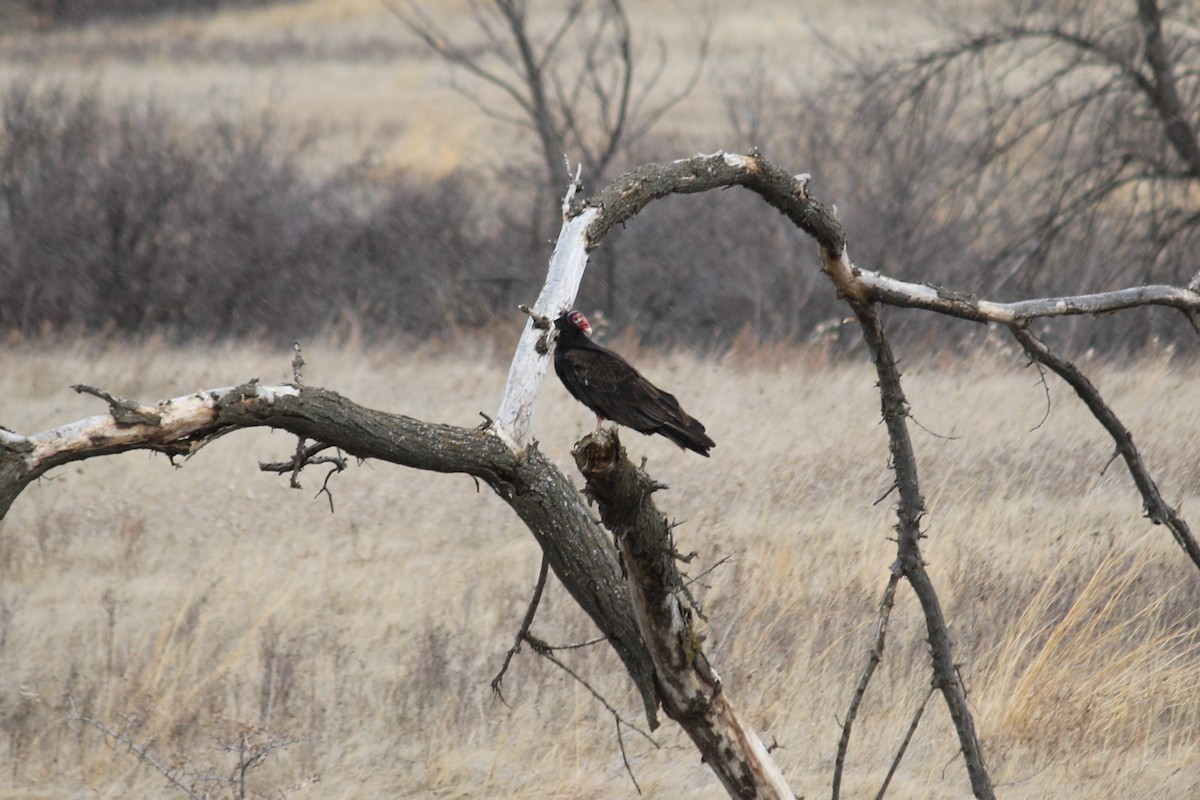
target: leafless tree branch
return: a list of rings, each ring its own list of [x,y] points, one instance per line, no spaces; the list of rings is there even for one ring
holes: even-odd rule
[[[1010,326],[1011,333],[1033,360],[1056,373],[1073,388],[1095,418],[1111,436],[1130,473],[1142,497],[1146,515],[1155,525],[1164,524],[1193,563],[1200,567],[1200,549],[1186,522],[1163,498],[1134,443],[1132,434],[1123,424],[1088,378],[1072,363],[1058,356],[1025,326]]]
[[[935,687],[931,686],[925,695],[914,714],[909,726],[877,794],[875,800],[882,800],[891,781],[895,774],[922,717],[929,700],[934,695]]]
[[[519,651],[521,643],[526,639],[540,601],[547,580],[549,563],[543,555],[539,571],[539,575],[530,601],[513,644],[506,653],[501,667],[491,682],[492,691],[499,699],[507,705],[502,695],[501,686],[505,674],[514,655]]]
[[[438,472],[462,472],[481,479],[512,507],[532,531],[560,582],[591,617],[625,663],[640,692],[651,728],[658,725],[652,663],[639,635],[619,569],[603,529],[596,524],[569,480],[533,446],[518,455],[499,437],[488,431],[433,424],[407,417],[364,408],[335,393],[318,387],[266,386],[253,382],[239,386],[201,391],[148,406],[133,404],[137,413],[153,412],[159,422],[120,422],[108,413],[27,437],[0,429],[0,519],[27,485],[51,469],[66,463],[139,449],[175,455],[191,454],[217,437],[238,429],[266,426],[331,443],[353,456]]]

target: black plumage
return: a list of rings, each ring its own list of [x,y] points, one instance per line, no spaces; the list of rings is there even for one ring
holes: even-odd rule
[[[645,434],[661,434],[683,448],[692,450],[707,457],[715,442],[706,434],[704,426],[684,412],[673,395],[655,386],[619,355],[592,341],[589,335],[590,325],[584,315],[577,311],[569,311],[554,321],[558,333],[554,359],[555,370],[568,392],[597,415],[597,428],[607,419]]]

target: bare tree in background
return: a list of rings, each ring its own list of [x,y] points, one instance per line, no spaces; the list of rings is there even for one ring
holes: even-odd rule
[[[538,244],[544,241],[543,230],[568,174],[568,162],[580,164],[583,186],[593,187],[604,181],[620,152],[639,141],[671,110],[691,94],[705,66],[713,20],[705,2],[684,17],[696,19],[696,57],[684,81],[668,86],[669,45],[658,35],[648,56],[639,52],[639,43],[622,0],[572,0],[552,13],[530,7],[528,0],[470,0],[468,5],[477,38],[451,34],[437,25],[418,0],[402,0],[391,7],[404,24],[443,61],[477,80],[456,88],[488,117],[534,134],[542,178],[533,182],[517,179],[536,188],[530,218],[531,237]],[[614,250],[604,254],[608,312],[614,313],[618,303],[618,267]]]
[[[905,154],[936,153],[935,159],[920,158],[919,193],[933,202],[921,204],[925,235],[951,218],[973,229],[972,251],[977,255],[987,291],[1051,291],[1108,288],[1136,281],[1180,282],[1189,279],[1190,257],[1200,246],[1200,26],[1200,7],[1193,3],[1134,0],[1101,4],[1027,0],[1002,7],[1001,16],[979,29],[957,29],[953,43],[931,52],[864,69],[862,119],[877,121],[866,129],[867,141],[905,143]]]
[[[952,285],[966,283],[990,294],[1009,297],[1110,289],[1138,282],[1187,282],[1200,234],[1200,4],[1133,0],[1088,4],[1027,0],[1014,4],[993,4],[989,20],[972,9],[969,23],[942,20],[946,44],[926,52],[881,56],[878,49],[852,56],[823,39],[827,60],[842,67],[829,85],[780,93],[787,77],[781,71],[749,66],[722,88],[730,130],[745,143],[768,147],[774,159],[822,164],[821,178],[847,227],[858,231],[856,256],[893,275]],[[1061,325],[1057,334],[1081,348],[1129,349],[1159,339],[1183,345],[1187,339],[1166,315],[1150,313],[1099,326],[1083,318]],[[903,324],[926,333],[935,320],[908,318]]]

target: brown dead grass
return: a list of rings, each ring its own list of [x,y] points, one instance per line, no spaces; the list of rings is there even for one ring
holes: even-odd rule
[[[257,471],[256,462],[286,456],[294,445],[281,435],[251,431],[221,439],[175,471],[163,459],[135,453],[60,469],[26,491],[0,526],[0,714],[5,737],[0,796],[150,796],[163,781],[130,755],[62,717],[66,695],[116,726],[135,716],[138,739],[197,768],[225,768],[218,745],[237,723],[260,724],[304,738],[255,774],[255,786],[268,795],[310,774],[322,777],[298,797],[629,797],[611,718],[579,685],[527,652],[518,656],[504,686],[510,708],[493,699],[487,686],[517,625],[537,570],[537,548],[503,504],[463,477],[430,475],[370,462],[332,480],[336,514],[316,494],[322,475],[305,475],[303,493]],[[1103,469],[1112,449],[1066,389],[1052,382],[1049,420],[1044,389],[1019,358],[997,346],[969,361],[938,359],[908,365],[906,378],[915,417],[933,433],[916,432],[929,504],[927,555],[951,624],[992,772],[1006,797],[1190,797],[1200,788],[1198,577],[1165,532],[1149,525],[1119,463]],[[672,487],[660,502],[681,524],[680,546],[700,552],[697,568],[733,556],[705,580],[711,652],[732,697],[769,743],[796,790],[812,797],[827,793],[838,727],[874,631],[875,609],[893,556],[887,490],[886,449],[869,365],[833,362],[816,350],[743,351],[723,362],[640,353],[649,375],[675,390],[720,443],[709,461],[630,433],[625,444]],[[290,353],[263,346],[178,347],[150,344],[14,344],[0,356],[1,425],[26,433],[99,412],[98,404],[65,388],[79,380],[146,400],[254,378],[286,379]],[[373,406],[467,426],[497,405],[508,360],[501,345],[370,346],[326,341],[308,346],[306,378]],[[1087,365],[1136,436],[1170,501],[1194,511],[1200,476],[1193,445],[1200,433],[1196,371],[1153,360],[1127,368]],[[928,681],[924,636],[915,599],[901,587],[889,646],[851,743],[846,789],[855,797],[874,791]],[[894,784],[894,796],[962,797],[967,790],[946,713],[934,698]],[[627,732],[625,745],[646,797],[713,797],[720,789],[670,722],[655,735],[661,750]],[[551,382],[540,403],[535,428],[543,449],[568,467],[570,444],[590,426],[590,417]],[[566,653],[569,663],[636,721],[638,704],[616,659],[602,647]],[[559,587],[551,585],[534,630],[551,641],[583,640],[593,632]]]

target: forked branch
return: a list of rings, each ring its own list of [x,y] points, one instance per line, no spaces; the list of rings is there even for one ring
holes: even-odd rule
[[[911,585],[922,607],[932,662],[933,686],[941,691],[957,733],[974,795],[982,800],[995,797],[967,700],[967,693],[954,662],[951,638],[936,591],[926,569],[920,546],[921,533],[920,526],[925,510],[919,484],[916,459],[907,425],[908,404],[901,386],[899,370],[874,306],[853,302],[852,307],[857,317],[878,375],[883,419],[888,430],[891,458],[899,495],[896,526],[899,567]]]

